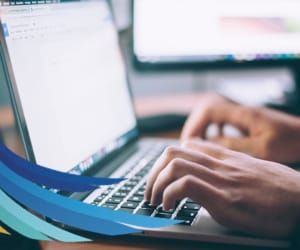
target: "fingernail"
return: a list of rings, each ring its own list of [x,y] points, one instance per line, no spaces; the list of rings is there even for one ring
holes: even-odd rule
[[[157,204],[156,200],[155,199],[151,199],[150,204],[152,206],[156,206]]]
[[[166,211],[170,211],[168,210],[172,209],[167,206],[163,205],[163,210]]]

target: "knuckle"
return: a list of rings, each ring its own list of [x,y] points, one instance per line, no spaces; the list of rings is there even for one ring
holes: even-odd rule
[[[189,148],[193,147],[193,146],[195,143],[195,139],[187,139],[189,140],[185,140],[182,144],[182,147],[185,148]]]
[[[169,146],[165,149],[164,153],[166,157],[171,158],[172,158],[177,155],[179,151],[179,147],[175,146]]]
[[[187,190],[191,190],[193,188],[194,184],[194,177],[191,175],[187,175],[183,177],[182,180],[182,190],[187,191]]]
[[[183,162],[183,160],[179,158],[175,158],[173,159],[172,159],[169,165],[170,168],[172,172],[176,172],[180,170],[182,166]]]
[[[167,168],[168,174],[169,177],[172,178],[176,178],[176,177],[181,170],[181,169],[183,165],[183,160],[178,158],[173,158],[175,159],[172,159]]]

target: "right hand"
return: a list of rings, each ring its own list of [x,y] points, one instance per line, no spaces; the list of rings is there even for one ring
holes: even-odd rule
[[[200,99],[199,103],[194,109],[183,128],[181,139],[185,140],[196,137],[213,141],[231,149],[247,153],[251,155],[262,159],[275,161],[283,163],[291,163],[300,162],[300,119],[280,112],[265,108],[258,108],[243,106],[236,103],[224,97],[217,94],[205,94]],[[243,132],[244,136],[236,138],[226,136],[221,132],[222,128],[225,124],[229,124],[235,126]],[[210,139],[205,137],[206,131],[210,124],[217,124],[220,132],[218,136]]]
[[[185,142],[181,147],[175,146],[168,147],[158,159],[150,172],[145,193],[145,199],[155,206],[162,202],[164,210],[171,209],[178,200],[188,197],[204,207],[216,221],[227,227],[258,235],[277,238],[289,237],[298,234],[300,214],[300,173],[281,164],[257,159],[245,154],[229,150],[218,145],[197,139],[193,139]]]

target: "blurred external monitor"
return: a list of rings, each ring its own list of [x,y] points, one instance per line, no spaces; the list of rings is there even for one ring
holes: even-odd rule
[[[300,0],[294,0],[134,0],[133,9],[133,52],[138,62],[145,65],[180,64],[194,63],[200,65],[210,65],[257,64],[261,63],[265,64],[295,62],[300,59]]]

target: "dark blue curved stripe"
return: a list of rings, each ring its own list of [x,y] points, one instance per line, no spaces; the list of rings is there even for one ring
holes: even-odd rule
[[[156,218],[138,215],[134,215],[127,213],[104,208],[98,207],[64,197],[42,188],[24,179],[16,174],[3,164],[0,161],[0,187],[19,202],[26,206],[43,215],[68,225],[85,230],[102,234],[112,235],[116,235],[132,233],[139,231],[127,226],[118,223],[120,223],[140,227],[153,228],[157,228],[172,225],[182,221]]]
[[[23,177],[37,184],[51,188],[67,191],[76,192],[82,192],[95,190],[97,188],[101,185],[108,185],[118,183],[125,179],[119,178],[114,179],[112,178],[96,178],[84,176],[80,176],[61,172],[57,171],[41,166],[35,164],[25,160],[12,152],[1,143],[0,144],[0,160],[8,166],[12,170]]]

